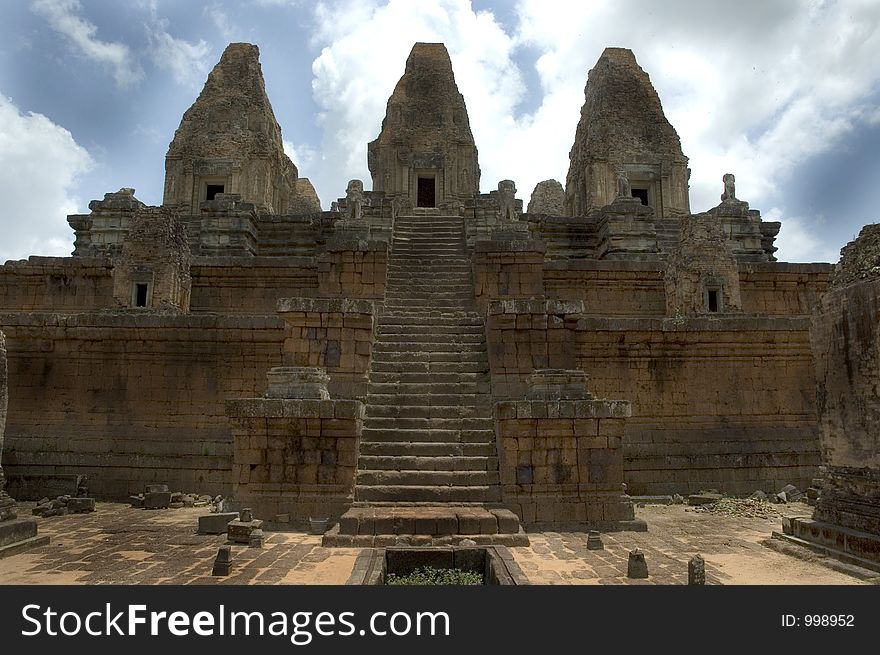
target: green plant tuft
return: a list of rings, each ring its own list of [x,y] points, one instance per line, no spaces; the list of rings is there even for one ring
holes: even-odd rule
[[[477,572],[465,571],[458,569],[443,569],[426,566],[421,567],[406,575],[386,574],[386,585],[429,585],[433,586],[444,585],[483,585],[483,575]]]

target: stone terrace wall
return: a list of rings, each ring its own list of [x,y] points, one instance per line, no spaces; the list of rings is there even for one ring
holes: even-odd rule
[[[192,269],[191,312],[250,313],[274,314],[278,298],[309,295],[316,293],[318,286],[317,264],[315,257],[238,257],[234,258],[199,258],[195,260]]]
[[[662,262],[645,262],[580,260],[549,262],[545,264],[543,274],[546,297],[570,300],[585,300],[585,313],[592,315],[617,316],[663,316],[665,312],[664,270]],[[827,286],[828,275],[831,269],[830,264],[740,263],[740,292],[743,312],[772,316],[808,316]]]
[[[693,319],[677,323],[660,319],[577,317],[576,307],[553,307],[553,303],[506,301],[489,304],[487,328],[493,391],[498,397],[518,397],[525,391],[526,377],[532,369],[559,366],[575,366],[588,373],[590,390],[598,396],[631,400],[633,417],[628,421],[624,453],[625,480],[631,494],[667,494],[715,487],[730,493],[749,493],[757,489],[775,490],[788,482],[805,489],[819,466],[819,441],[807,318]]]
[[[665,295],[662,265],[656,262],[590,261],[581,260],[546,263],[544,270],[544,283],[548,297],[569,300],[584,300],[584,313],[594,315],[624,315],[663,316],[665,312]]]
[[[26,261],[10,261],[0,267],[0,310],[33,311],[88,311],[113,306],[112,267],[109,259],[89,258],[62,258],[32,257]]]
[[[770,315],[809,315],[818,304],[820,296],[827,288],[829,275],[832,268],[832,264],[750,263],[739,263],[742,307],[743,312]]]
[[[232,438],[225,412],[225,399],[259,395],[265,388],[266,371],[281,360],[284,325],[277,317],[177,316],[131,313],[82,315],[36,315],[0,314],[0,325],[8,337],[10,404],[3,465],[11,479],[10,490],[22,498],[32,497],[65,476],[88,475],[95,496],[121,499],[151,483],[166,483],[176,489],[225,494],[231,490]]]

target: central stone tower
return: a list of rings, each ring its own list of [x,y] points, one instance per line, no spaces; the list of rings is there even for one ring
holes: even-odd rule
[[[416,43],[407,59],[405,71],[389,99],[380,134],[368,147],[368,166],[373,180],[373,191],[382,191],[389,197],[403,196],[415,207],[438,207],[472,198],[479,193],[480,170],[477,150],[470,127],[465,101],[456,84],[449,55],[442,43]]]

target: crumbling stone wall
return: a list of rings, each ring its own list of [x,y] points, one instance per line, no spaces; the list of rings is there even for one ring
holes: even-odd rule
[[[543,275],[544,255],[544,246],[539,242],[531,239],[513,240],[494,239],[477,241],[474,248],[473,265],[475,296],[478,305],[484,308],[490,299],[513,298],[528,298],[543,297],[544,291]]]
[[[113,306],[112,265],[108,259],[98,258],[65,258],[31,257],[25,261],[10,261],[0,267],[0,311],[52,312],[65,311],[91,311]]]
[[[826,466],[825,483],[813,518],[817,521],[880,536],[880,397],[877,392],[880,381],[880,246],[880,223],[864,227],[858,238],[841,250],[842,259],[832,273],[828,292],[823,296],[812,317],[811,336],[816,368],[818,409],[821,421],[823,462]],[[872,553],[860,553],[876,560],[878,556],[876,538]],[[857,548],[848,546],[847,551],[856,552]]]
[[[738,265],[715,217],[707,213],[685,216],[680,219],[680,234],[678,247],[669,255],[665,275],[667,316],[687,316],[706,315],[712,312],[725,313],[742,311]],[[708,295],[714,291],[716,295],[714,310]]]
[[[258,395],[265,387],[266,371],[279,362],[283,341],[283,324],[276,316],[248,317],[212,315],[168,315],[136,313],[30,314],[0,314],[0,323],[6,333],[11,387],[4,460],[12,495],[22,500],[41,498],[60,481],[88,474],[92,493],[101,498],[127,499],[130,494],[142,492],[146,483],[167,483],[174,488],[228,495],[231,489],[232,438],[225,412],[226,398]]]
[[[341,239],[328,242],[325,252],[318,258],[318,279],[320,296],[384,299],[388,252],[388,243],[381,241],[366,241],[355,239]]]
[[[146,285],[143,309],[189,312],[191,288],[190,263],[190,251],[185,231],[178,220],[174,210],[167,208],[146,207],[138,210],[133,217],[120,254],[113,260],[113,294],[116,305],[122,308],[138,307],[135,287],[140,284]]]
[[[253,508],[257,515],[270,518],[285,513],[300,519],[340,516],[351,503],[357,459],[357,443],[363,411],[363,404],[354,400],[333,399],[329,400],[247,398],[227,401],[227,409],[234,438],[233,472],[233,493],[237,502]]]
[[[277,309],[286,326],[283,350],[283,366],[323,367],[330,376],[329,389],[332,398],[362,398],[366,395],[367,380],[374,330],[374,309],[372,301],[338,298],[285,298],[278,301]]]
[[[513,301],[490,302],[487,315],[488,350],[493,392],[496,398],[518,398],[527,391],[529,374],[539,368],[575,366],[590,375],[590,390],[599,397],[628,399],[632,404],[632,416],[627,423],[627,438],[623,445],[625,480],[633,494],[664,494],[694,492],[713,487],[732,493],[750,493],[758,488],[770,491],[790,483],[805,489],[815,475],[820,461],[815,399],[803,382],[814,375],[806,319],[778,318],[687,319],[682,322],[662,319],[589,317],[583,315],[583,302]]]
[[[6,346],[5,335],[0,331],[0,495],[5,491],[5,479],[2,456],[4,447],[4,439],[8,401],[8,376]]]
[[[318,265],[315,257],[233,257],[213,258],[194,258],[191,267],[192,284],[191,312],[214,312],[240,314],[275,314],[278,298],[316,295],[318,287]]]

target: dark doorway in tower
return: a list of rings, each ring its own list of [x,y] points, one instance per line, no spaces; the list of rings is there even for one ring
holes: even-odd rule
[[[435,177],[418,177],[417,196],[417,207],[435,207]]]
[[[637,198],[641,201],[641,204],[646,206],[649,205],[648,194],[648,189],[636,188],[632,188],[631,193],[632,197]]]
[[[215,200],[216,195],[224,193],[224,185],[220,184],[206,184],[206,200]]]

